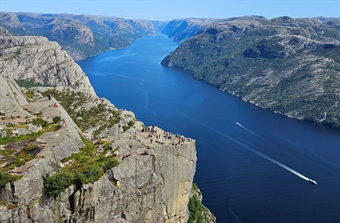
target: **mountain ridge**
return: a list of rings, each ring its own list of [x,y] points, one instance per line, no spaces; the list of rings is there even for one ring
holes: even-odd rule
[[[50,40],[58,42],[71,56],[75,60],[83,59],[87,57],[96,55],[110,49],[116,49],[129,46],[131,42],[146,36],[155,34],[158,27],[162,26],[161,22],[154,23],[148,20],[135,20],[112,17],[97,16],[92,15],[53,14],[31,13],[6,13],[2,12],[0,15],[0,25],[9,30],[12,34],[22,36],[22,35],[45,36]]]
[[[340,114],[338,109],[340,97],[340,60],[339,56],[340,42],[340,34],[339,29],[340,19],[330,18],[317,18],[295,19],[287,17],[276,18],[269,20],[258,17],[242,17],[218,21],[205,29],[204,31],[185,42],[163,60],[161,64],[191,73],[193,77],[240,97],[244,100],[261,107],[286,116],[320,123],[340,129]]]

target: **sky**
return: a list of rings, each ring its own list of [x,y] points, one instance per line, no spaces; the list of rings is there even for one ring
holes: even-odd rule
[[[251,15],[255,15],[264,16],[269,19],[281,16],[287,16],[295,18],[317,17],[321,16],[326,17],[340,17],[340,0],[149,0],[145,1],[137,0],[100,0],[96,1],[80,0],[0,0],[0,12],[25,12],[48,13],[63,13],[93,15],[111,16],[123,18],[140,19],[163,20],[167,21],[175,19],[190,18],[226,18]]]

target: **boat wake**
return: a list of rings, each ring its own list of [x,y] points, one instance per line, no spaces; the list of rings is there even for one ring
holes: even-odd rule
[[[233,216],[234,216],[237,223],[242,223],[242,222],[236,214],[232,211],[231,207],[229,207],[229,210]]]
[[[254,135],[258,136],[261,137],[255,133],[242,125],[240,123],[236,122],[237,125],[247,131],[253,134]]]
[[[252,149],[252,148],[245,144],[218,130],[200,121],[195,120],[190,117],[186,116],[182,116],[198,124],[200,124],[206,128],[228,139],[243,148],[250,152],[251,152],[271,162],[281,167],[286,170],[302,179],[307,181],[315,185],[317,185],[316,181],[309,178],[289,167],[273,159],[272,159],[265,155]],[[254,132],[240,124],[241,123],[236,122],[236,124],[240,127],[253,134],[263,139],[263,138]]]
[[[247,150],[269,161],[279,166],[297,176],[304,180],[305,180],[311,183],[316,185],[317,184],[316,181],[313,180],[307,177],[291,168],[269,157],[263,154],[248,147],[245,147]],[[240,123],[236,122],[237,125],[251,133],[255,135],[257,135],[257,134],[248,129],[242,125]]]

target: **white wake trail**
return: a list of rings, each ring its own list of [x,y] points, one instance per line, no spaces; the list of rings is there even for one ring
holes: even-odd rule
[[[258,135],[252,131],[240,124],[241,123],[236,122],[236,124],[245,130],[253,134],[253,135],[260,136]]]
[[[250,151],[262,157],[267,160],[272,162],[272,163],[276,164],[281,167],[292,173],[297,176],[307,181],[309,181],[309,178],[300,173],[285,165],[275,160],[270,158],[263,154],[251,149],[247,149]]]
[[[306,181],[311,182],[311,179],[298,172],[291,168],[273,159],[268,157],[265,155],[250,148],[246,147],[245,147],[248,151],[252,152],[257,155],[258,155],[267,160],[275,164],[276,164],[281,167],[295,175]],[[242,125],[240,123],[236,122],[237,125],[249,132],[253,134],[258,136],[257,134],[252,131],[248,129]]]

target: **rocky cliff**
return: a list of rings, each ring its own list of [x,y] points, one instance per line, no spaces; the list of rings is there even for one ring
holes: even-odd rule
[[[269,20],[258,16],[233,18],[217,21],[210,26],[206,26],[204,31],[184,43],[162,61],[162,64],[189,72],[197,79],[201,80],[240,97],[244,100],[283,115],[325,124],[340,129],[340,114],[339,110],[340,96],[340,59],[339,55],[340,45],[340,34],[339,29],[340,19],[334,18],[307,18],[295,19],[287,17],[282,17]]]
[[[163,26],[158,22],[154,23],[151,21],[125,19],[121,18],[97,16],[83,15],[59,14],[16,13],[0,13],[0,26],[6,27],[13,35],[19,35],[44,36],[50,40],[58,42],[68,53],[73,59],[78,60],[95,55],[107,50],[120,48],[128,46],[131,42],[148,35],[154,35],[158,26]]]
[[[155,126],[146,126],[135,118],[132,112],[119,109],[106,100],[97,97],[84,74],[80,71],[74,79],[70,74],[75,74],[78,68],[56,43],[51,43],[42,37],[1,37],[2,53],[0,82],[0,223],[31,222],[118,222],[126,223],[143,222],[178,222],[185,223],[190,218],[188,205],[196,166],[196,156],[195,141],[180,135],[170,133]],[[46,81],[59,87],[36,87],[28,88],[20,87],[12,77]],[[210,216],[208,222],[215,222],[214,218]]]
[[[42,84],[47,83],[53,86],[70,86],[95,94],[90,82],[81,69],[61,47],[60,45],[55,42],[51,42],[43,37],[23,36],[25,37],[7,36],[0,36],[0,74],[4,77],[11,77],[15,79],[21,79],[30,80]]]
[[[33,95],[27,101],[20,91],[19,87],[11,80],[0,78],[1,86],[1,104],[6,105],[1,112],[0,124],[2,137],[0,141],[1,176],[0,195],[0,222],[144,222],[186,222],[188,218],[188,205],[196,164],[195,141],[168,133],[156,127],[145,127],[142,122],[137,121],[131,112],[121,111],[111,105],[102,110],[100,116],[113,108],[119,115],[118,122],[110,129],[118,129],[102,139],[95,141],[93,133],[82,132],[59,102],[54,97],[50,100],[44,94],[53,88],[31,88],[25,91],[27,95]],[[96,163],[102,162],[107,157],[115,158],[120,164],[111,168],[101,168],[97,169],[86,159],[96,159]],[[77,176],[65,186],[63,182],[68,175],[55,179],[50,178],[71,169],[71,174],[76,174],[76,170],[82,173],[81,177]],[[95,150],[91,157],[84,155],[84,145],[96,143]],[[103,101],[88,94],[92,104],[89,109],[95,106]],[[21,178],[10,182],[3,181],[13,175]],[[73,92],[72,88],[59,88],[59,92]],[[57,121],[55,117],[66,120],[66,125]],[[54,188],[64,187],[65,188],[57,193]],[[98,176],[99,171],[104,171],[104,175]],[[93,141],[87,141],[81,137],[87,137]],[[71,156],[78,153],[81,158]],[[35,120],[44,120],[39,123]],[[81,181],[85,178],[90,181]],[[56,101],[57,107],[53,106]]]

